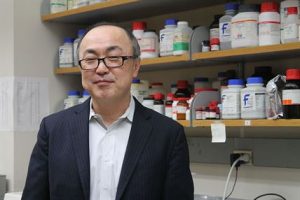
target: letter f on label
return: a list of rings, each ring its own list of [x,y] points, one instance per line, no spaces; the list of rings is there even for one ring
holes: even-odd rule
[[[228,28],[228,23],[224,23],[222,26],[222,34],[224,34],[226,29]]]
[[[249,99],[250,94],[245,94],[243,99],[244,105],[245,107],[247,104],[247,102]]]

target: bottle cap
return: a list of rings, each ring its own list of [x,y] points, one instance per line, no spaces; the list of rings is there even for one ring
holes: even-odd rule
[[[278,12],[279,10],[279,5],[275,2],[263,2],[261,5],[261,12]]]
[[[82,96],[90,96],[90,93],[86,90],[84,90],[82,94]]]
[[[165,21],[165,25],[176,25],[176,21],[178,20],[175,19],[166,19]]]
[[[77,34],[79,38],[80,37],[81,37],[85,34],[86,30],[84,29],[79,29]]]
[[[228,81],[228,85],[244,85],[244,81],[241,79],[229,79]]]
[[[172,100],[174,96],[174,94],[172,93],[168,93],[167,96],[167,100]]]
[[[177,88],[180,89],[186,89],[188,86],[188,81],[186,80],[178,80],[177,83]]]
[[[157,100],[163,100],[164,99],[164,95],[161,93],[154,93],[154,99]]]
[[[234,2],[228,2],[230,3],[226,3],[225,6],[225,10],[238,10],[239,4]]]
[[[65,37],[67,38],[64,38],[64,43],[73,43],[74,39],[69,37]]]
[[[146,28],[146,22],[140,21],[134,21],[132,24],[132,29],[135,30],[145,30]]]
[[[247,84],[250,84],[263,83],[263,78],[261,77],[250,77],[248,78],[247,79]]]
[[[300,80],[300,69],[287,69],[286,74],[286,80]]]
[[[68,92],[68,96],[79,96],[80,94],[80,92],[76,90],[69,90]]]
[[[181,97],[176,99],[179,101],[186,101],[190,99],[185,97]]]
[[[288,7],[287,9],[287,13],[288,15],[291,14],[298,14],[298,8],[296,7]]]
[[[140,79],[136,78],[134,78],[133,80],[132,78],[132,83],[140,83]]]

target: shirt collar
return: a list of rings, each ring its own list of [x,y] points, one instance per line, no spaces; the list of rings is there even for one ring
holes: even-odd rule
[[[123,119],[127,118],[131,123],[133,120],[133,119],[135,108],[135,102],[133,97],[131,95],[130,102],[130,103],[128,107],[124,113],[125,114],[122,114],[119,118],[119,119]],[[98,116],[102,117],[98,114],[97,115],[93,109],[92,104],[92,99],[91,97],[90,104],[90,109],[89,120],[90,120],[95,117]]]

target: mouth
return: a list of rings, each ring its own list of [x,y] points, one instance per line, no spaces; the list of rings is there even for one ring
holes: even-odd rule
[[[111,80],[106,80],[105,79],[101,80],[93,81],[93,84],[100,86],[107,86],[113,83],[115,81]]]

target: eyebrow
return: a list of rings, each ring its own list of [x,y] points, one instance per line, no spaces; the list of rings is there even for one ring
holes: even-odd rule
[[[120,46],[114,45],[116,46],[111,46],[106,49],[105,52],[105,53],[109,53],[115,50],[119,50],[122,51],[123,50]],[[97,51],[94,49],[88,49],[83,53],[86,54],[92,54],[97,55]]]

